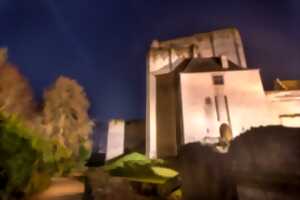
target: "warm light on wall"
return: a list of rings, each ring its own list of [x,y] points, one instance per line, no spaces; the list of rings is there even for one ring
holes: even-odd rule
[[[298,117],[280,117],[281,124],[286,127],[299,128],[300,126],[300,116]]]

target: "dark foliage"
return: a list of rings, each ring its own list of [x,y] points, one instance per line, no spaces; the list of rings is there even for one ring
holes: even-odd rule
[[[280,199],[300,199],[299,191],[300,185],[300,129],[277,126],[262,127],[254,128],[250,130],[234,139],[231,143],[228,154],[219,154],[214,151],[212,147],[203,146],[199,143],[188,144],[182,147],[179,155],[181,165],[180,170],[183,181],[182,187],[184,199],[190,200],[197,199],[252,199],[257,200]]]
[[[30,194],[44,189],[49,185],[51,176],[56,175],[62,175],[67,173],[77,165],[76,161],[72,159],[72,151],[61,146],[57,141],[51,140],[47,140],[39,136],[40,135],[27,128],[16,118],[12,116],[8,117],[0,114],[0,193],[0,197],[10,199],[14,196],[20,196]]]

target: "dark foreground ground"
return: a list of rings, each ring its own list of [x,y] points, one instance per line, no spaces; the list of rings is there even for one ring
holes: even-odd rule
[[[188,144],[182,147],[177,158],[170,159],[170,165],[180,172],[181,180],[181,187],[184,200],[290,200],[296,200],[300,199],[300,129],[285,128],[278,126],[271,126],[252,129],[233,140],[227,154],[221,154],[215,151],[213,147],[203,146],[199,143]],[[73,179],[69,180],[58,180],[46,191],[40,196],[35,197],[35,200],[41,199],[58,200],[96,199],[107,200],[148,200],[163,199],[151,195],[145,196],[138,194],[130,182],[121,178],[110,176],[96,166],[103,165],[103,161],[98,155],[93,156],[97,158],[90,161],[91,166],[86,175],[85,187],[83,183]]]
[[[252,129],[232,141],[228,154],[222,154],[216,153],[211,147],[199,145],[199,143],[189,144],[182,148],[179,155],[180,171],[182,178],[182,183],[183,197],[187,200],[209,199],[236,200],[234,199],[245,200],[285,200],[300,199],[300,129],[286,128],[278,126],[271,126]]]

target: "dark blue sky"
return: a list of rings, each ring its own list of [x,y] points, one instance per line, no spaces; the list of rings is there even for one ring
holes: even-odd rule
[[[43,88],[49,86],[59,74],[66,75],[76,79],[84,86],[92,104],[91,112],[93,117],[99,120],[104,120],[110,118],[143,118],[145,113],[145,56],[150,43],[155,38],[163,40],[221,28],[235,26],[240,30],[246,51],[249,66],[261,68],[264,82],[266,88],[271,88],[272,80],[278,77],[285,79],[300,79],[300,4],[298,0],[258,1],[253,0],[227,1],[220,1],[212,0],[208,1],[170,0],[26,0],[0,0],[0,45],[8,47],[11,61],[18,65],[21,70],[27,77],[33,86],[37,96],[41,96]]]

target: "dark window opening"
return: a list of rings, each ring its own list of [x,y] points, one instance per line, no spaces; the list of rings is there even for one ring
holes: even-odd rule
[[[224,85],[224,79],[222,75],[215,75],[217,76],[213,76],[213,84],[216,85]]]
[[[215,98],[215,105],[216,109],[217,121],[220,121],[220,115],[219,108],[218,99],[216,95]]]
[[[210,97],[206,97],[205,100],[205,104],[207,105],[211,105],[212,103],[212,101]]]
[[[231,128],[231,123],[230,112],[228,103],[228,99],[227,96],[224,96],[225,103],[227,116],[227,119],[230,126]]]

